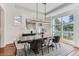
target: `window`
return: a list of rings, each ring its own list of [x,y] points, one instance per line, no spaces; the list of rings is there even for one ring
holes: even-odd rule
[[[65,16],[61,17],[63,22],[63,25],[62,23],[63,27],[63,39],[73,40],[73,16],[72,15],[70,16]]]
[[[52,22],[52,31],[53,35],[60,35],[60,37],[63,32],[63,36],[62,34],[63,38],[63,39],[72,40],[73,40],[73,30],[74,32],[73,25],[74,25],[73,22],[73,15],[69,15],[71,16],[64,16],[57,18],[53,19]]]
[[[52,26],[53,35],[61,35],[61,24],[62,26],[61,22],[61,18],[55,18],[57,19],[53,19]]]

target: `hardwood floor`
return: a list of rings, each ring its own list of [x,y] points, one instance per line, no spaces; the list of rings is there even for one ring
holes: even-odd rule
[[[75,48],[75,51],[74,56],[79,56],[79,48]]]
[[[16,48],[14,44],[8,44],[6,47],[2,48],[0,48],[0,56],[11,56],[16,55]]]

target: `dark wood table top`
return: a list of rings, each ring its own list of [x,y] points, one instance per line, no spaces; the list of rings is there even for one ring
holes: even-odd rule
[[[47,38],[51,38],[49,37],[43,37],[45,38],[41,38],[29,40],[19,40],[18,43],[28,43],[26,42],[30,43],[34,40],[43,40],[41,39],[46,40]]]

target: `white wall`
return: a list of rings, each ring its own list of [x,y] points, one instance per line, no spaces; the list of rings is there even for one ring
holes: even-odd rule
[[[5,7],[4,5],[0,3],[0,9],[1,13],[0,17],[2,17],[0,19],[1,23],[0,21],[1,26],[0,30],[1,36],[1,47],[0,48],[3,47],[4,47],[4,43],[5,37],[4,38],[5,34],[5,29],[4,31],[5,27],[4,24],[5,26],[5,14],[3,13],[6,13],[5,10],[6,12]]]
[[[36,14],[34,12],[28,11],[24,9],[16,7],[14,4],[4,4],[4,6],[6,10],[6,14],[4,15],[6,15],[5,20],[5,33],[4,37],[5,37],[4,41],[4,45],[12,43],[17,39],[18,39],[18,38],[21,34],[22,33],[25,31],[25,19],[28,18],[35,18],[36,16]],[[20,26],[16,26],[14,20],[15,20],[14,17],[17,16],[22,16],[23,20],[22,18],[22,24],[21,22]],[[39,18],[42,18],[44,16],[41,14],[39,14]]]
[[[75,19],[74,24],[74,38],[75,46],[79,47],[79,7],[77,7],[74,13],[74,21]]]

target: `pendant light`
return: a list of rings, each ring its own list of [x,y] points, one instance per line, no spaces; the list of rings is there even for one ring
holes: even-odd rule
[[[43,11],[45,11],[44,14],[45,15],[44,20],[46,20],[46,3],[43,3],[44,5],[45,10]]]
[[[38,20],[38,3],[36,3],[36,20]]]

